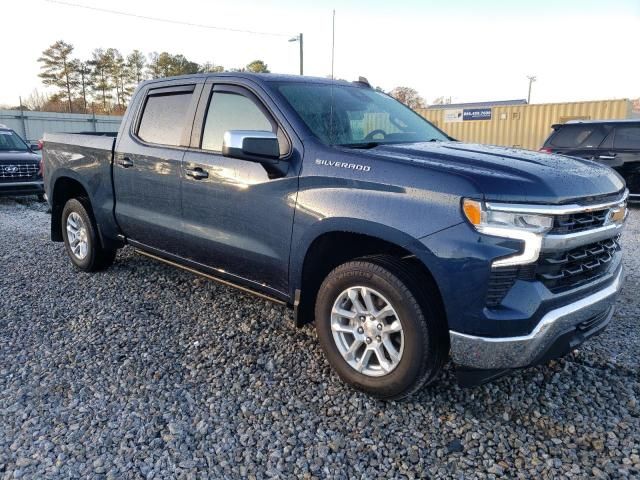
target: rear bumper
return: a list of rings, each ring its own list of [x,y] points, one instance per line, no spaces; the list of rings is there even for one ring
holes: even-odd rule
[[[40,194],[44,193],[44,184],[42,180],[37,181],[13,182],[4,182],[0,183],[0,196],[28,195],[31,194]]]
[[[608,286],[583,298],[550,311],[544,315],[532,331],[526,335],[510,337],[488,337],[476,336],[450,330],[451,353],[454,363],[461,366],[476,369],[498,370],[524,367],[538,363],[547,358],[552,358],[554,350],[561,350],[566,343],[572,349],[590,336],[602,330],[610,320],[613,313],[613,306],[623,283],[623,270],[621,266],[614,280]]]

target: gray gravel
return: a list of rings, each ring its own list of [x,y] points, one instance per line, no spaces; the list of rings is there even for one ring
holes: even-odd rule
[[[466,391],[456,387],[452,370],[446,370],[440,383],[405,403],[381,403],[349,389],[329,370],[311,327],[293,328],[290,311],[122,250],[111,270],[93,275],[75,272],[60,245],[48,241],[49,218],[42,204],[0,198],[0,478],[219,478],[223,477],[452,478],[599,478],[640,477],[639,283],[640,210],[633,211],[624,238],[628,279],[613,322],[606,332],[563,360],[519,372],[488,385]]]

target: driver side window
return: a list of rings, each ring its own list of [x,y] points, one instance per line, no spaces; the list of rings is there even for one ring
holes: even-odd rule
[[[224,92],[213,92],[207,112],[202,138],[201,149],[218,152],[222,150],[223,135],[227,130],[250,130],[276,132],[276,127],[257,105],[250,99],[240,94]]]

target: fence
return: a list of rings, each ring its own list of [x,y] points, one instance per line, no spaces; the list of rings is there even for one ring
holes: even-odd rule
[[[417,109],[418,113],[455,138],[462,141],[531,149],[536,150],[540,148],[545,140],[551,132],[551,125],[572,120],[620,119],[632,117],[631,101],[623,99],[598,101],[484,107],[476,108],[441,108]]]
[[[118,116],[83,114],[75,114],[44,112],[38,112],[14,110],[0,110],[0,124],[3,124],[19,133],[27,142],[33,142],[42,138],[45,132],[52,133],[66,132],[70,133],[89,132],[114,132],[118,130],[122,117]]]

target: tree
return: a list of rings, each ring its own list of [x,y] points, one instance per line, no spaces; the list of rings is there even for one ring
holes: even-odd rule
[[[442,105],[451,104],[451,97],[447,97],[441,96],[432,101],[432,105]]]
[[[246,65],[246,70],[251,72],[258,73],[270,73],[268,66],[264,61],[260,60],[255,60],[250,63]]]
[[[49,95],[40,92],[36,89],[34,89],[24,102],[25,109],[33,111],[43,111],[43,107],[49,102]]]
[[[92,90],[101,97],[103,113],[109,112],[108,103],[110,108],[110,102],[112,98],[111,90],[114,88],[110,81],[111,80],[110,76],[112,59],[103,49],[99,48],[94,50],[92,53],[92,58],[88,63],[92,68],[92,72],[91,76],[92,80]]]
[[[80,93],[82,96],[82,108],[84,113],[87,113],[87,107],[88,103],[87,101],[88,89],[91,84],[91,70],[86,62],[82,61],[78,59],[73,60],[74,69],[78,73],[79,79],[78,83],[79,85]]]
[[[220,73],[225,71],[224,67],[220,65],[216,65],[212,62],[206,62],[200,66],[200,73]]]
[[[180,75],[198,73],[200,70],[200,65],[187,59],[184,55],[181,54],[173,55],[167,52],[158,53],[154,52],[149,55],[150,59],[148,70],[151,77],[156,78]]]
[[[136,49],[127,56],[127,68],[129,72],[131,82],[138,84],[145,79],[145,69],[147,66],[146,58],[142,52]]]
[[[57,94],[64,92],[67,101],[69,112],[73,112],[72,99],[72,93],[77,89],[78,83],[76,66],[70,57],[74,48],[72,45],[59,40],[42,52],[42,56],[37,59],[41,64],[41,72],[39,75],[44,85],[57,87],[59,90]]]
[[[391,96],[407,106],[412,109],[420,108],[424,108],[426,104],[425,100],[421,97],[415,89],[408,87],[395,87],[390,93]]]
[[[118,49],[110,48],[105,51],[105,57],[108,63],[108,74],[110,77],[111,86],[115,87],[115,97],[118,110],[124,110],[128,95],[125,93],[125,89],[128,89],[126,84],[129,83],[127,79],[128,75],[124,59]]]

